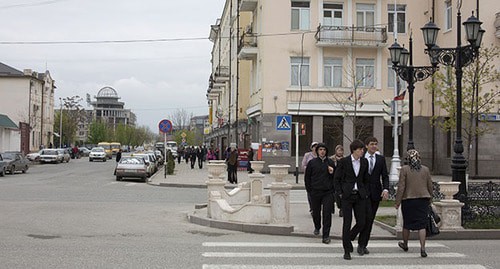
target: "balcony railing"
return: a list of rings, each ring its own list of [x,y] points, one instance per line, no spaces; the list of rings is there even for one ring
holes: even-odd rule
[[[256,58],[258,52],[257,43],[257,36],[256,36],[252,34],[246,34],[246,33],[241,36],[238,47],[238,58],[240,59],[247,60],[251,60]]]
[[[496,17],[494,25],[496,29],[495,37],[500,38],[500,12],[498,12],[497,14],[496,12]]]
[[[376,47],[385,45],[387,41],[387,31],[386,27],[369,27],[365,26],[361,27],[353,26],[325,26],[319,25],[315,36],[318,46],[347,46],[370,47]]]

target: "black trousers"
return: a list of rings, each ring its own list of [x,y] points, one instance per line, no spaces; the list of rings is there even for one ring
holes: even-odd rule
[[[379,205],[380,201],[373,201],[369,199],[365,199],[365,226],[361,229],[357,228],[358,223],[353,227],[351,235],[351,241],[354,241],[359,232],[358,244],[364,248],[368,245],[368,243],[370,236],[375,216],[377,210]]]
[[[198,165],[200,169],[203,167],[203,158],[202,157],[198,157]]]
[[[191,170],[192,168],[193,170],[195,165],[196,159],[196,157],[195,156],[191,156],[190,159]]]
[[[360,233],[360,231],[364,228],[366,220],[366,199],[361,199],[358,193],[355,195],[351,195],[345,199],[342,199],[343,222],[342,237],[343,247],[345,251],[353,251],[353,246],[351,242],[351,235]],[[353,210],[356,221],[356,225],[351,229],[352,224],[352,220]]]
[[[315,229],[319,230],[323,226],[322,235],[323,239],[329,238],[331,229],[333,208],[334,196],[333,192],[327,193],[316,193],[312,192],[310,196],[311,200],[311,205],[313,221]]]

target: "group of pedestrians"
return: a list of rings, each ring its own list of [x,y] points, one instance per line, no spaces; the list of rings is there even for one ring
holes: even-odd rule
[[[354,250],[352,242],[357,239],[357,253],[361,256],[369,254],[368,245],[374,220],[381,200],[389,198],[389,177],[385,158],[378,150],[378,140],[374,137],[368,137],[365,141],[355,140],[350,144],[350,154],[345,157],[342,145],[337,145],[334,154],[328,158],[328,147],[322,143],[312,142],[311,151],[305,154],[302,165],[305,170],[305,176],[304,180],[314,227],[314,234],[319,235],[322,227],[322,242],[328,245],[331,241],[330,234],[335,202],[339,210],[339,215],[343,217],[342,238],[342,243],[344,250],[344,259],[351,260],[351,254]],[[417,151],[413,149],[407,152],[409,164],[402,167],[397,191],[395,207],[402,206],[403,220],[403,241],[397,244],[404,251],[408,251],[408,242],[410,230],[418,230],[421,248],[421,256],[426,258],[425,243],[425,230],[430,200],[432,196],[432,183],[428,168],[422,165]],[[352,227],[353,215],[355,219],[355,225]]]

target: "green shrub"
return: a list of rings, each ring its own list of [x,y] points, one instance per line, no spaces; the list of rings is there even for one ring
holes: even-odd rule
[[[167,158],[167,174],[170,175],[174,174],[175,164],[175,162],[172,154],[169,150],[167,153],[168,157]]]

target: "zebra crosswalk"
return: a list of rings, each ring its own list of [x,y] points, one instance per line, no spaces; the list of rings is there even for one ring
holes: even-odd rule
[[[426,246],[429,256],[423,260],[416,251],[402,252],[393,241],[375,241],[370,243],[370,255],[358,256],[354,252],[352,261],[344,261],[342,244],[340,242],[327,245],[319,243],[293,242],[202,242],[203,251],[201,255],[204,259],[203,269],[224,269],[228,268],[239,269],[300,269],[305,268],[322,269],[326,268],[337,269],[343,268],[350,269],[397,269],[395,268],[422,269],[432,267],[436,269],[483,269],[487,268],[479,264],[468,264],[465,254],[450,251],[449,246],[436,242],[427,242]],[[415,249],[419,249],[416,242]]]

